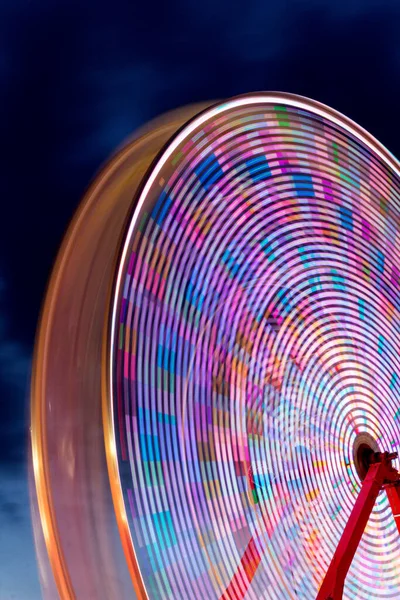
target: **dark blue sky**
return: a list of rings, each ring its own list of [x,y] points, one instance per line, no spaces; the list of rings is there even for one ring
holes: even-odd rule
[[[0,502],[0,514],[14,521],[17,532],[19,519],[26,518],[27,495],[7,495],[7,472],[24,474],[27,420],[27,383],[36,323],[45,286],[61,237],[85,189],[103,161],[138,126],[162,112],[190,102],[221,98],[256,90],[283,90],[310,96],[336,108],[366,127],[398,157],[400,153],[398,114],[400,82],[400,0],[276,0],[275,4],[267,0],[136,1],[132,0],[2,0],[0,7],[0,84],[2,159],[1,172],[0,265],[0,467],[5,476]]]

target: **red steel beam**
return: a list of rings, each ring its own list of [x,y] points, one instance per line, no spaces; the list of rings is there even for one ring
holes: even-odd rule
[[[242,600],[245,596],[261,560],[261,557],[257,549],[254,538],[251,538],[247,546],[237,570],[225,591],[220,598],[220,600]]]
[[[392,511],[397,528],[400,534],[400,482],[397,482],[384,486]]]
[[[397,527],[400,534],[400,488],[399,473],[392,467],[391,460],[398,455],[386,453],[374,455],[363,483],[358,497],[318,594],[316,600],[342,600],[345,579],[379,493],[384,487],[388,498]],[[219,600],[242,600],[246,593],[261,560],[252,537],[243,555],[239,566],[230,583]]]
[[[378,456],[375,463],[371,464],[362,485],[361,490],[344,531],[320,589],[316,600],[342,600],[345,579],[366,526],[378,495],[385,483],[393,482],[385,487],[398,528],[400,533],[400,493],[399,486],[393,483],[398,480],[399,476],[397,472],[391,465],[391,460],[394,456],[387,453]]]

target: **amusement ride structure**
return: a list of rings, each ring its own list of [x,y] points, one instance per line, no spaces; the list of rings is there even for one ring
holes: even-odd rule
[[[150,599],[290,600],[387,599],[400,597],[400,495],[399,490],[400,402],[400,167],[398,161],[368,133],[346,117],[317,102],[285,93],[256,93],[207,106],[197,105],[169,114],[145,127],[105,166],[88,191],[66,235],[51,277],[38,332],[32,386],[32,470],[35,484],[32,505],[44,596],[71,599]]]

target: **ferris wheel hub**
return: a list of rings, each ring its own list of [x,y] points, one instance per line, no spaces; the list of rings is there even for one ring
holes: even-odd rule
[[[366,432],[362,432],[356,436],[353,446],[353,460],[358,475],[361,482],[365,479],[370,465],[373,461],[375,454],[380,452],[380,450],[377,442],[372,435]]]

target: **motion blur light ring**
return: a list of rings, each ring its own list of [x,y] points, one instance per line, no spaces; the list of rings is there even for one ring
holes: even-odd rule
[[[119,221],[119,242],[113,242],[117,257],[105,276],[110,298],[102,304],[105,321],[102,366],[102,396],[106,455],[114,508],[127,564],[139,598],[257,598],[314,598],[358,494],[363,474],[363,442],[395,450],[400,443],[398,399],[400,334],[399,265],[400,184],[398,162],[374,138],[343,116],[311,100],[285,94],[253,94],[215,105],[187,120],[163,146],[137,184],[132,204],[125,203],[125,219]],[[400,544],[385,498],[379,498],[346,583],[345,598],[362,598],[365,589],[381,598],[396,598],[400,592],[396,563],[400,558]]]

